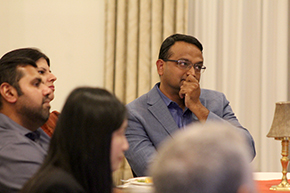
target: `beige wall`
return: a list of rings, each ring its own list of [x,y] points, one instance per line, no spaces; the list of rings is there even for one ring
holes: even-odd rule
[[[67,96],[72,89],[78,86],[88,85],[91,86],[103,86],[104,42],[104,8],[105,4],[103,0],[36,0],[0,0],[0,56],[13,49],[24,47],[37,47],[47,54],[51,61],[51,69],[58,79],[55,84],[56,87],[55,98],[52,104],[52,110],[56,110],[60,111]]]

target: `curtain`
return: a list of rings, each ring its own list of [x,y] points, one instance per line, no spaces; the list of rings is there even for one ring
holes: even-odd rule
[[[149,91],[159,80],[155,63],[158,58],[159,49],[162,42],[166,37],[174,33],[187,33],[188,15],[188,0],[106,0],[105,21],[105,63],[104,84],[105,88],[114,93],[120,100],[126,104],[132,101],[143,94]],[[126,179],[130,177],[130,169],[125,159],[120,169],[114,173],[114,178],[115,184],[119,184],[120,179]]]
[[[201,87],[220,91],[226,94],[235,113],[243,126],[247,128],[255,139],[257,155],[252,163],[255,171],[270,172],[279,172],[283,170],[280,161],[281,155],[281,141],[275,140],[266,136],[270,129],[272,123],[276,102],[289,100],[289,41],[289,2],[286,0],[234,0],[189,0],[189,23],[188,32],[198,38],[202,43],[204,47],[204,58],[207,69],[203,75],[201,82]]]
[[[187,0],[106,0],[106,7],[105,48],[105,79],[104,84],[106,88],[117,95],[124,103],[128,103],[150,90],[159,80],[155,63],[158,58],[158,54],[161,43],[166,37],[174,33],[187,33],[187,11],[188,5]]]

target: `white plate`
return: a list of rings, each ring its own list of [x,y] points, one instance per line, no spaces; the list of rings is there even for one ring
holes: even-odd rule
[[[152,183],[145,183],[145,179],[148,178],[152,178],[150,177],[144,176],[146,177],[140,177],[132,178],[128,179],[128,182],[131,184],[135,185],[150,186],[154,184]]]

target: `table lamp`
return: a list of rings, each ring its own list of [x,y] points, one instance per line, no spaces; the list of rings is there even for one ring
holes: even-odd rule
[[[276,105],[275,112],[273,120],[272,125],[268,134],[267,133],[267,137],[271,137],[276,139],[277,140],[281,140],[282,147],[282,151],[281,153],[282,157],[281,160],[282,170],[282,174],[283,174],[281,183],[277,185],[272,186],[269,190],[286,191],[290,191],[290,184],[288,183],[287,176],[287,171],[289,159],[288,156],[288,150],[290,135],[290,101],[286,102],[277,102]]]

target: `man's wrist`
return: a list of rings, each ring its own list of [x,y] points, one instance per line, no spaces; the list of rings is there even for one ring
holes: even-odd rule
[[[194,113],[199,120],[199,121],[204,122],[206,121],[209,114],[209,110],[204,106],[200,103],[200,100],[198,103],[192,104],[188,107],[191,111],[193,113]]]

